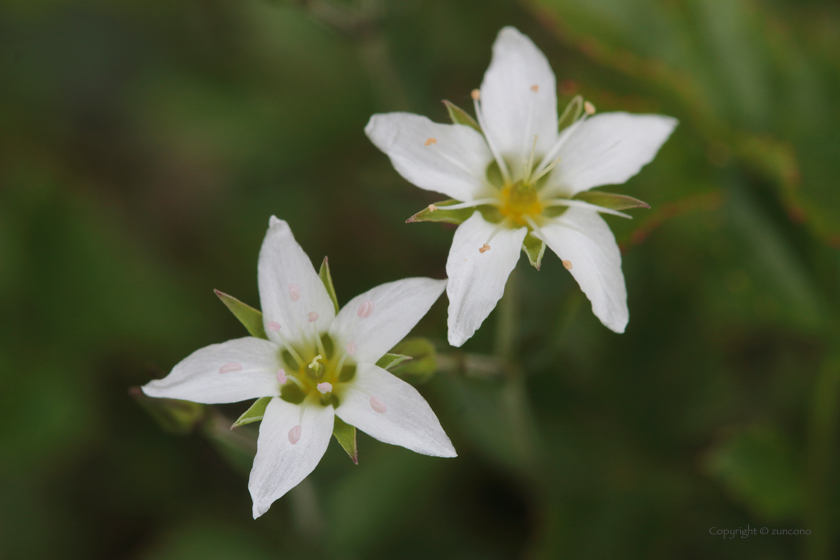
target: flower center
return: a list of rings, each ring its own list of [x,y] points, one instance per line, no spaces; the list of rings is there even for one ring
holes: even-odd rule
[[[531,217],[540,215],[543,211],[543,206],[540,201],[537,191],[534,185],[520,180],[513,184],[504,186],[500,192],[500,201],[499,210],[503,217],[509,219],[518,226],[528,225],[525,215]]]
[[[299,404],[306,400],[319,403],[323,406],[331,405],[337,407],[346,384],[354,378],[356,373],[356,365],[351,353],[355,348],[338,349],[328,333],[320,334],[321,347],[300,347],[294,349],[300,360],[287,349],[281,349],[280,356],[284,367],[286,380],[281,387],[281,398],[293,404]]]

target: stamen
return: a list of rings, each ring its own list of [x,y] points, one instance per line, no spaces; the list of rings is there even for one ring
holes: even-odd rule
[[[529,157],[524,161],[524,165],[523,184],[529,184],[535,156],[535,153],[538,137],[539,136],[535,135],[531,151]]]
[[[571,270],[573,267],[571,261],[563,259],[561,259],[563,265],[566,270]]]
[[[293,284],[289,284],[289,291],[290,297],[293,302],[297,302],[300,298],[301,293],[299,285]]]
[[[296,425],[289,431],[288,436],[290,442],[293,446],[301,439],[302,429],[300,425]]]
[[[429,212],[433,212],[437,210],[437,208],[434,204],[430,204],[428,207]]]
[[[490,245],[485,243],[482,247],[479,248],[479,252],[482,253],[482,254],[491,249]]]
[[[274,321],[270,321],[266,323],[266,327],[271,331],[276,332],[280,331],[281,327],[282,326],[278,323]]]
[[[564,206],[571,207],[577,207],[589,209],[596,211],[600,213],[605,213],[618,216],[629,219],[633,219],[631,215],[609,208],[589,203],[584,201],[560,198],[553,199],[543,204],[546,207]]]
[[[539,227],[533,219],[533,218],[526,214],[521,215],[527,222],[532,229],[537,235],[539,239],[543,241],[544,243],[548,244],[547,238]]]
[[[321,394],[325,394],[332,391],[333,387],[331,383],[327,382],[323,382],[318,384],[317,384],[316,388]]]
[[[476,199],[474,200],[456,204],[439,207],[435,207],[435,210],[443,209],[444,210],[453,210],[458,209],[469,208],[484,205],[501,205],[497,198],[483,198],[481,199]]]
[[[378,413],[383,414],[387,411],[387,407],[380,399],[375,396],[370,396],[370,403],[371,407],[374,411]]]
[[[283,348],[287,350],[298,363],[303,363],[304,361],[292,346],[288,344],[282,334],[277,330],[277,334]]]
[[[429,146],[437,143],[437,141],[435,138],[431,137],[430,137],[425,141],[424,145],[427,146]]]
[[[349,342],[345,347],[348,354],[351,356],[355,355],[356,351],[356,347],[354,343],[353,342]]]
[[[219,368],[219,373],[224,374],[228,373],[242,370],[242,366],[238,363],[234,362],[230,362],[225,364]]]
[[[502,220],[494,229],[491,233],[486,242],[479,250],[482,253],[488,250],[491,248],[489,244],[498,233],[505,227],[507,220]]]
[[[362,319],[369,318],[372,314],[374,310],[374,302],[370,300],[365,300],[360,306],[357,312],[357,316]]]
[[[319,354],[314,357],[312,361],[308,366],[309,369],[315,369],[320,367],[320,365],[318,361],[323,359],[322,355]]]
[[[479,90],[473,90],[472,95],[477,118],[480,127],[484,134],[485,139],[504,179],[505,183],[511,183],[510,175],[505,162],[501,157],[495,146],[491,140],[489,131],[483,116],[479,102],[480,94]]]
[[[535,84],[530,87],[530,88],[533,92],[537,93],[539,90],[539,85],[537,84]]]
[[[531,178],[531,183],[535,183],[541,179],[545,175],[549,173],[562,159],[558,157],[551,163]]]
[[[285,384],[288,380],[288,378],[286,375],[285,370],[281,368],[277,371],[276,376],[278,381],[281,385]]]
[[[596,110],[594,106],[591,102],[585,100],[584,105],[584,111],[590,116],[595,114]]]
[[[308,320],[311,324],[312,323],[318,320],[319,316],[319,314],[318,313],[313,311],[314,312],[309,312],[308,316]]]

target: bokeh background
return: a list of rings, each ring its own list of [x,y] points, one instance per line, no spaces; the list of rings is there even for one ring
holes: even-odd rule
[[[838,550],[838,398],[840,394],[840,187],[840,5],[830,0],[475,0],[333,1],[210,0],[42,1],[5,0],[0,12],[0,558],[204,560],[436,558],[503,559],[837,558]],[[618,191],[650,202],[631,222],[607,217],[623,248],[631,318],[626,334],[617,336],[599,324],[572,278],[551,254],[539,273],[520,260],[514,376],[495,366],[495,314],[459,353],[445,345],[445,297],[415,331],[436,342],[443,369],[420,387],[461,454],[457,460],[430,459],[359,435],[360,461],[355,467],[334,441],[312,477],[253,522],[246,482],[254,429],[226,430],[248,403],[205,410],[192,429],[165,430],[129,389],[162,375],[194,349],[246,333],[212,293],[215,287],[257,306],[256,257],[271,213],[286,219],[315,263],[328,254],[340,303],[378,283],[415,275],[442,277],[452,230],[443,225],[402,223],[439,196],[409,186],[364,136],[363,127],[372,113],[404,109],[446,122],[443,98],[470,109],[469,91],[480,84],[496,32],[514,24],[543,48],[557,74],[560,104],[581,93],[602,111],[658,112],[682,121],[655,161]],[[809,530],[811,534],[725,539],[709,530],[749,528]]]

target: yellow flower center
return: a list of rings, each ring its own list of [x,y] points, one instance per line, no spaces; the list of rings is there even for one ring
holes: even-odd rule
[[[330,404],[338,406],[343,386],[355,377],[356,369],[355,362],[345,349],[336,349],[330,335],[324,334],[321,338],[321,348],[297,348],[296,353],[301,358],[300,362],[288,349],[281,350],[281,358],[288,380],[281,386],[281,398],[298,405],[305,400],[313,400],[325,406]]]
[[[503,187],[500,192],[501,203],[499,207],[499,210],[503,217],[509,219],[518,226],[524,226],[529,224],[524,216],[535,217],[541,215],[544,208],[540,200],[536,189],[533,184],[527,184],[520,180],[513,184],[508,184]]]

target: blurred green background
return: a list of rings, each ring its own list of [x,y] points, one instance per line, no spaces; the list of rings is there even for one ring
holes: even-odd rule
[[[135,559],[562,559],[836,558],[838,553],[838,402],[840,387],[840,4],[829,0],[464,0],[346,1],[195,0],[187,1],[5,0],[0,12],[0,558]],[[479,86],[496,32],[514,24],[546,53],[557,75],[560,103],[582,93],[602,111],[656,112],[677,117],[682,123],[652,163],[618,191],[650,202],[631,222],[607,217],[622,246],[631,318],[626,334],[617,336],[599,324],[575,283],[552,254],[538,273],[522,258],[517,274],[520,324],[514,348],[523,378],[494,375],[476,355],[494,353],[495,313],[460,353],[445,345],[445,297],[415,331],[434,340],[447,367],[419,389],[431,403],[461,456],[454,460],[431,459],[359,435],[360,461],[355,467],[334,441],[311,478],[253,522],[246,482],[253,425],[231,434],[220,415],[234,420],[248,403],[215,408],[190,434],[169,434],[128,394],[198,348],[246,333],[211,292],[215,287],[257,306],[256,258],[271,213],[287,220],[313,262],[328,254],[340,303],[379,283],[413,275],[443,277],[452,230],[437,224],[403,224],[404,219],[439,197],[403,181],[362,132],[371,113],[405,109],[445,123],[444,97],[468,109],[470,89]],[[812,534],[725,539],[709,530],[749,527],[810,530]]]

